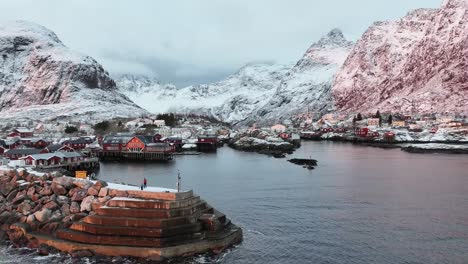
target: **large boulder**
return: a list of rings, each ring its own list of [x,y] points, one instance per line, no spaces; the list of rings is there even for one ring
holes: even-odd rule
[[[56,202],[60,205],[68,204],[70,203],[70,199],[69,197],[60,195],[60,196],[57,197]]]
[[[85,198],[84,198],[81,204],[80,212],[88,212],[92,211],[92,203],[97,201],[97,199],[93,196],[89,196]]]
[[[74,183],[75,179],[71,177],[62,176],[64,177],[58,177],[53,179],[53,182],[62,186],[68,190],[72,189],[74,187]]]
[[[36,221],[36,219],[34,215],[35,214],[32,214],[28,216],[26,222],[26,223],[30,224],[30,225]]]
[[[110,189],[106,188],[101,188],[98,194],[99,197],[104,197],[108,195],[108,190]]]
[[[49,210],[54,210],[58,208],[59,207],[58,205],[55,201],[51,201],[47,203],[42,207],[44,208],[51,209]]]
[[[38,221],[42,223],[45,222],[49,221],[50,218],[52,214],[52,211],[50,209],[44,208],[42,210],[35,213],[34,214],[34,215],[37,220]]]
[[[89,196],[97,196],[99,194],[99,190],[98,190],[93,186],[94,187],[90,187],[87,192]]]
[[[40,194],[46,196],[52,195],[53,192],[51,186],[47,184],[46,184],[39,193]]]
[[[17,212],[18,212],[24,215],[29,215],[31,213],[32,207],[29,200],[27,200],[18,205]]]
[[[86,197],[87,197],[87,191],[86,189],[82,189],[76,192],[75,193],[72,197],[71,200],[76,202],[80,202],[81,201]]]
[[[16,187],[15,184],[13,184],[9,182],[3,183],[3,181],[0,185],[0,193],[4,196],[8,196],[12,190]]]
[[[6,198],[8,202],[12,202],[16,197],[18,193],[18,190],[14,189],[16,190],[12,190],[8,195],[7,197],[6,195]]]
[[[27,191],[27,195],[31,197],[32,196],[36,193],[36,189],[35,186],[30,186],[32,187],[29,187]]]
[[[60,209],[62,213],[64,216],[68,216],[70,213],[70,205],[68,204],[63,204]]]
[[[92,186],[99,191],[100,189],[108,186],[107,182],[100,180],[99,180]]]
[[[86,190],[92,186],[93,186],[93,183],[91,181],[82,179],[75,179],[73,183],[76,186],[83,189],[87,189]]]
[[[70,212],[71,214],[75,214],[80,212],[80,205],[76,202],[72,202],[70,206]]]
[[[61,185],[57,183],[54,182],[51,184],[51,188],[54,194],[59,195],[63,195],[67,193],[67,192],[66,188]]]

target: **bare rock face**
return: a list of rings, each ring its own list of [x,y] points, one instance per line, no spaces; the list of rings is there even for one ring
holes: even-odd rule
[[[386,112],[417,112],[422,113],[449,112],[468,113],[468,107],[468,0],[446,0],[440,9],[422,9],[411,12],[403,18],[394,22],[379,22],[370,27],[358,42],[341,69],[338,73],[333,88],[333,94],[336,106],[340,110],[346,112],[374,112],[378,110]]]
[[[122,117],[137,116],[148,113],[137,106],[126,97],[117,91],[115,83],[101,65],[92,58],[72,51],[65,46],[53,32],[39,25],[23,21],[18,21],[0,26],[0,64],[2,68],[0,75],[0,109],[3,118],[10,118],[14,117],[36,119],[50,119],[58,117],[73,118],[80,114],[87,114],[98,119],[121,116]]]

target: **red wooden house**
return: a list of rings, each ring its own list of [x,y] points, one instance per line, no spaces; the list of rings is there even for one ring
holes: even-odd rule
[[[356,128],[355,131],[355,135],[361,137],[367,137],[367,136],[369,132],[369,128],[363,127],[365,128]]]
[[[33,130],[32,130],[22,127],[14,129],[11,133],[8,134],[9,137],[15,137],[28,138],[33,137]]]
[[[43,150],[32,148],[18,148],[14,149],[11,149],[5,152],[4,155],[4,156],[9,158],[11,160],[17,160],[20,158],[25,157],[29,155],[44,153]]]
[[[110,135],[112,136],[107,136],[103,139],[102,143],[103,151],[106,152],[121,152],[125,150],[126,148],[127,143],[132,139],[132,136],[124,136],[116,135],[118,136]]]

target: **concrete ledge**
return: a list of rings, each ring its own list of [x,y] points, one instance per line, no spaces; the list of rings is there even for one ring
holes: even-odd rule
[[[180,244],[181,245],[190,243],[200,241],[204,238],[204,233],[198,233],[184,234],[165,238],[145,237],[120,236],[112,235],[98,235],[86,233],[78,231],[68,230],[59,230],[56,234],[57,238],[75,242],[99,245],[116,245],[121,246],[144,247],[152,247],[157,248],[173,246]]]
[[[74,251],[89,250],[99,255],[110,256],[125,256],[157,260],[162,260],[175,257],[186,256],[204,253],[210,251],[219,252],[230,246],[240,243],[242,240],[242,230],[236,226],[232,226],[229,231],[225,232],[222,236],[218,236],[214,238],[177,246],[161,248],[147,247],[138,247],[138,248],[127,246],[94,245],[62,240],[35,233],[27,234],[28,240],[36,239],[40,244],[44,244],[55,248],[63,252],[70,253]]]
[[[152,200],[178,200],[187,199],[193,196],[193,192],[192,190],[185,192],[180,192],[176,193],[172,192],[153,192],[149,191],[133,190],[127,190],[128,197],[135,198],[147,199]]]
[[[148,227],[157,228],[168,227],[193,223],[197,221],[195,217],[182,217],[174,218],[156,219],[136,218],[120,217],[116,217],[97,215],[90,215],[82,219],[82,222],[98,225],[116,226],[129,227]]]
[[[179,235],[184,234],[191,234],[196,233],[201,231],[202,225],[199,223],[190,224],[164,228],[145,228],[125,227],[105,226],[89,224],[89,223],[78,222],[73,224],[70,228],[71,230],[84,232],[97,235],[106,235],[123,236],[146,237],[167,237]]]
[[[193,196],[187,199],[171,200],[172,201],[164,200],[148,200],[136,198],[121,197],[117,197],[113,198],[107,202],[107,206],[112,207],[136,208],[143,209],[174,209],[191,206],[201,201],[199,196]]]
[[[127,217],[138,218],[168,218],[175,217],[190,216],[198,212],[209,208],[205,201],[200,201],[200,202],[192,206],[175,209],[148,209],[130,208],[112,207],[104,206],[97,209],[96,212],[98,215],[109,216]]]

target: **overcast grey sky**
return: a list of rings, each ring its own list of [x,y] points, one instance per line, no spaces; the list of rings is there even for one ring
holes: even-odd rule
[[[21,19],[36,22],[53,30],[66,45],[75,50],[94,57],[113,75],[127,72],[153,75],[157,75],[163,82],[172,82],[181,85],[210,82],[221,78],[233,72],[246,63],[266,61],[281,63],[296,62],[310,45],[331,29],[336,27],[341,28],[348,39],[355,40],[375,21],[401,18],[409,11],[418,8],[438,8],[443,0],[262,0],[183,0],[173,1],[137,0],[0,0],[2,12],[0,21]]]

